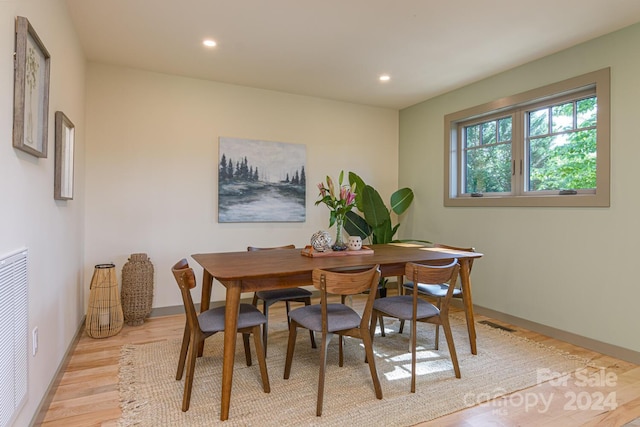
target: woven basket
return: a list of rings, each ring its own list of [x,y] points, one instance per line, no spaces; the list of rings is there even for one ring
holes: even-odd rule
[[[146,253],[138,253],[131,255],[127,263],[123,266],[122,273],[122,289],[121,293],[124,316],[127,325],[134,326],[138,326],[143,324],[145,318],[149,316],[152,308],[153,292],[153,282],[154,268]]]
[[[115,264],[99,264],[95,266],[94,272],[90,286],[90,296],[85,325],[87,334],[93,338],[104,338],[112,336],[118,333],[123,328],[123,313],[119,295],[115,268]]]

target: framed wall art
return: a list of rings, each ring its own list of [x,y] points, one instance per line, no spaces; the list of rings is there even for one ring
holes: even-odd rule
[[[13,146],[37,157],[47,158],[47,153],[49,92],[50,76],[50,55],[26,17],[16,17],[16,24],[14,89]]]
[[[75,128],[73,124],[63,112],[57,111],[55,114],[55,166],[54,189],[54,199],[59,200],[73,200],[74,159]]]
[[[236,138],[220,137],[219,142],[218,185],[218,219],[219,223],[240,222],[304,222],[306,215],[306,177],[305,173],[306,153],[306,145]]]

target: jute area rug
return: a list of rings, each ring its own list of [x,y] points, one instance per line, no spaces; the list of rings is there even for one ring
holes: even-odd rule
[[[346,338],[345,361],[343,368],[338,367],[338,338],[334,336],[329,348],[322,418],[315,415],[319,359],[318,350],[311,348],[308,332],[299,329],[290,380],[283,379],[287,337],[286,322],[270,323],[269,345],[267,361],[271,390],[269,394],[263,393],[253,342],[254,362],[250,368],[246,366],[241,338],[238,339],[229,420],[223,423],[227,426],[407,426],[439,417],[537,384],[539,370],[543,369],[548,380],[549,372],[568,373],[586,365],[587,361],[482,324],[477,324],[478,355],[471,355],[464,318],[452,317],[453,332],[462,375],[461,379],[455,378],[444,335],[441,330],[440,349],[434,350],[434,325],[418,324],[418,357],[416,394],[410,393],[411,361],[408,326],[402,335],[398,334],[398,322],[385,318],[386,338],[376,333],[374,341],[377,368],[383,391],[383,400],[376,400],[368,367],[364,362],[364,351],[359,340]],[[175,340],[147,344],[122,346],[119,387],[123,414],[119,426],[208,426],[219,423],[223,334],[217,334],[207,339],[204,356],[197,361],[190,408],[185,414],[181,410],[184,381],[174,380],[181,341]]]

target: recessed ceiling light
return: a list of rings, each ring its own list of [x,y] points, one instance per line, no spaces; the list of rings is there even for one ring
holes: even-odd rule
[[[379,76],[379,80],[382,82],[386,82],[390,80],[390,76],[388,74],[384,74]]]
[[[211,39],[205,39],[202,44],[208,47],[214,47],[218,44],[213,40]]]

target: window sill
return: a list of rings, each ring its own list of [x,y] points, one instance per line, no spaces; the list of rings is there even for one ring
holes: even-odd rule
[[[444,207],[610,207],[610,203],[609,194],[575,194],[577,195],[529,196],[494,196],[472,197],[445,197],[444,202]]]

